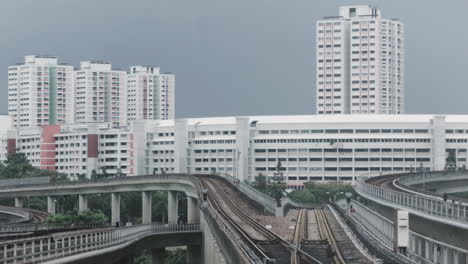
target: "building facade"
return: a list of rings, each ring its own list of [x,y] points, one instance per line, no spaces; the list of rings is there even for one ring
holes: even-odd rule
[[[7,135],[15,135],[14,141],[10,139],[4,142],[14,142],[19,151],[24,152],[34,166],[56,170],[72,176],[83,174],[90,178],[92,171],[114,175],[120,170],[122,174],[131,175],[170,173],[226,173],[251,182],[255,176],[261,173],[269,177],[274,175],[278,161],[282,164],[282,172],[290,188],[301,187],[305,181],[338,181],[353,182],[355,177],[404,172],[421,169],[428,170],[443,170],[448,151],[455,153],[458,167],[466,167],[468,144],[468,115],[431,116],[427,115],[332,115],[311,116],[262,116],[136,121],[129,128],[114,128],[109,124],[99,124],[51,125],[33,129],[22,129]]]
[[[11,143],[11,137],[15,138],[15,144],[17,151],[24,153],[32,165],[39,168],[62,172],[73,178],[84,175],[90,178],[93,173],[99,174],[106,173],[113,176],[119,172],[123,175],[134,175],[132,164],[132,133],[126,128],[114,129],[110,123],[92,123],[88,124],[53,125],[45,125],[33,128],[14,130],[9,131],[10,141],[6,140],[6,142]],[[5,153],[0,156],[7,156],[6,152]]]
[[[129,124],[136,120],[163,120],[174,119],[175,113],[175,76],[171,74],[161,74],[159,67],[136,66],[132,66],[128,75],[128,87],[127,120]]]
[[[26,56],[24,63],[8,67],[8,114],[13,118],[13,126],[23,128],[39,126],[46,124],[60,124],[74,121],[74,103],[73,66],[67,65],[59,65],[56,57],[50,56]]]
[[[338,17],[327,17],[317,22],[316,74],[317,78],[316,114],[404,114],[404,24],[396,20],[383,18],[379,9],[367,6],[346,6],[340,8]]]
[[[80,63],[80,69],[75,72],[76,102],[76,114],[75,121],[78,123],[103,122],[109,122],[113,127],[126,126],[127,110],[126,108],[127,98],[126,94],[127,90],[127,73],[124,71],[113,70],[111,64],[107,62],[97,61],[86,61]]]

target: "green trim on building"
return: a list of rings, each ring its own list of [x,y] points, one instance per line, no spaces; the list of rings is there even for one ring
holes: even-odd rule
[[[57,124],[57,72],[55,67],[50,67],[49,70],[49,124],[53,125]]]

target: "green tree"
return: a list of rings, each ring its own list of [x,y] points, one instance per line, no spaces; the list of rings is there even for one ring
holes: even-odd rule
[[[95,169],[94,168],[91,172],[91,179],[94,180],[98,179],[98,175]]]
[[[32,177],[38,173],[32,173],[37,170],[31,165],[27,159],[26,155],[23,153],[16,153],[8,156],[6,162],[5,160],[5,165],[2,169],[2,175],[1,173],[2,178],[7,179],[19,178]]]
[[[102,211],[98,210],[92,210],[88,209],[83,211],[79,213],[77,209],[75,209],[63,214],[49,215],[46,220],[46,223],[53,224],[88,224],[103,225],[108,223],[109,221]]]
[[[286,187],[287,187],[285,182],[284,181],[283,173],[284,169],[280,161],[279,160],[276,167],[276,171],[273,177],[272,176],[272,181],[267,191],[268,195],[276,199],[277,205],[279,208],[281,205],[281,199],[284,195]]]
[[[167,192],[159,191],[153,193],[152,206],[152,214],[155,220],[160,222],[164,224],[165,223],[167,223],[168,202],[168,197]]]
[[[292,200],[307,203],[315,203],[317,202],[317,198],[316,197],[312,191],[308,189],[299,189],[301,190],[296,190],[292,192],[288,195]]]
[[[351,185],[340,183],[324,183],[310,182],[306,182],[304,189],[292,191],[288,196],[293,200],[308,203],[325,203],[336,194],[344,193],[349,192],[356,196],[354,189]]]
[[[68,180],[66,175],[55,171],[45,170],[33,167],[28,160],[24,153],[18,152],[14,154],[8,155],[7,159],[4,163],[0,165],[0,179],[8,179],[21,178],[36,177],[49,176],[53,179],[59,181],[64,181]]]
[[[446,164],[445,166],[446,170],[449,169],[453,169],[457,167],[456,155],[455,150],[448,150],[448,151],[446,159]]]
[[[175,250],[169,251],[168,249],[166,252],[165,263],[172,264],[185,264],[187,256],[186,257],[187,251],[184,249],[177,249]]]
[[[266,193],[268,189],[268,181],[266,176],[261,173],[260,173],[256,176],[255,176],[254,180],[250,185],[256,189],[263,193]]]

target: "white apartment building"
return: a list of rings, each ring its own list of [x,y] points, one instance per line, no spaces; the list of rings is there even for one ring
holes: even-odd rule
[[[317,81],[316,110],[317,114],[403,114],[404,108],[404,24],[396,20],[383,18],[379,9],[368,6],[345,6],[340,8],[338,17],[326,17],[322,20],[317,21],[317,63],[316,67]]]
[[[159,67],[136,66],[132,66],[128,75],[128,90],[127,94],[128,98],[127,111],[127,120],[129,124],[136,120],[161,120],[174,119],[175,113],[175,76],[171,74],[161,74]]]
[[[8,113],[13,119],[13,127],[34,127],[46,124],[60,124],[74,121],[74,107],[73,101],[74,97],[73,80],[73,66],[58,64],[57,58],[52,56],[26,56],[24,63],[8,67]]]
[[[14,151],[16,147],[16,143],[14,140],[9,144],[8,140],[10,137],[10,130],[12,126],[12,117],[8,115],[0,115],[0,162],[2,162],[6,160],[9,153],[14,152]],[[13,135],[11,138],[15,138]],[[10,148],[7,147],[10,145]]]
[[[459,167],[467,165],[468,133],[468,116],[392,115],[318,115],[316,116],[264,116],[182,119],[163,121],[136,122],[133,127],[134,145],[134,166],[136,175],[166,172],[210,173],[214,172],[231,174],[243,180],[251,180],[260,173],[271,177],[276,171],[276,165],[280,161],[283,167],[283,172],[290,187],[301,186],[306,181],[351,181],[360,176],[402,172],[416,170],[422,166],[425,170],[443,170],[447,151],[455,151]]]
[[[125,71],[113,70],[111,64],[107,62],[97,61],[85,61],[80,63],[80,69],[75,72],[76,101],[75,106],[76,111],[75,118],[75,122],[79,123],[102,122],[109,122],[113,127],[126,126],[127,109],[126,107],[127,101],[127,74]]]
[[[90,177],[94,170],[98,174],[104,171],[109,174],[115,174],[119,171],[125,175],[133,175],[132,146],[132,135],[128,128],[114,128],[108,123],[97,124],[92,124],[44,125],[40,127],[15,130],[10,131],[9,137],[6,142],[13,137],[16,141],[15,145],[20,152],[24,153],[33,166],[44,169],[58,171],[66,174],[71,177],[77,177],[84,174]],[[0,156],[6,156],[6,151],[4,148]]]
[[[22,129],[12,134],[15,140],[9,137],[8,143],[15,143],[21,152],[25,152],[34,166],[49,169],[54,169],[72,176],[85,174],[90,177],[93,169],[100,173],[104,167],[107,173],[116,174],[119,167],[124,175],[138,175],[158,173],[226,173],[250,182],[259,172],[269,177],[275,175],[277,162],[281,162],[284,176],[290,188],[300,187],[305,181],[343,181],[352,182],[356,177],[418,170],[421,166],[426,170],[444,170],[447,152],[455,152],[458,167],[467,166],[468,134],[468,115],[433,116],[429,115],[313,115],[309,116],[258,116],[135,121],[132,127],[115,129],[108,124],[47,125],[40,128]]]

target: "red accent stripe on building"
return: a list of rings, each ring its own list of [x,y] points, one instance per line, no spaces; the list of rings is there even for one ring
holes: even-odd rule
[[[9,138],[7,141],[7,156],[12,155],[16,153],[16,139],[14,138]]]
[[[52,170],[56,170],[56,145],[55,134],[60,133],[60,125],[43,125],[42,127],[41,144],[40,148],[41,166],[42,169]]]
[[[98,135],[94,134],[88,134],[87,137],[87,146],[88,158],[97,158],[98,156]]]

